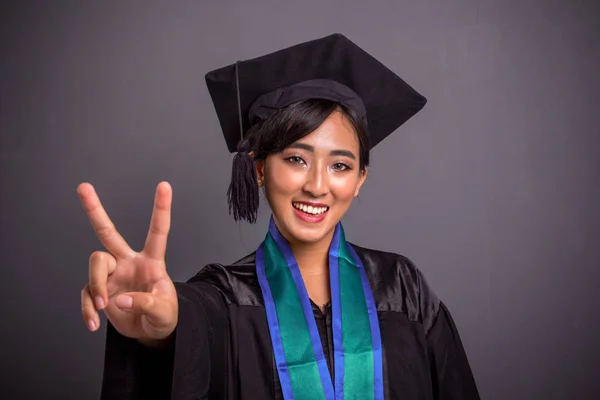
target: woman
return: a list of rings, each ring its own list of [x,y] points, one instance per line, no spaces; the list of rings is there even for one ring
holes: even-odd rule
[[[173,283],[167,273],[164,259],[170,222],[171,190],[167,182],[158,185],[150,228],[144,249],[139,253],[132,250],[112,225],[91,185],[82,183],[78,190],[83,206],[107,252],[94,252],[90,259],[90,281],[82,293],[83,316],[91,331],[99,330],[99,309],[109,317],[102,397],[106,399],[168,398],[179,399],[215,398],[220,399],[479,399],[462,343],[448,310],[428,286],[418,269],[402,255],[367,249],[347,243],[340,222],[367,177],[369,150],[421,109],[426,100],[383,65],[341,35],[332,35],[208,73],[207,82],[230,151],[237,149],[229,195],[230,209],[236,220],[255,221],[261,187],[273,212],[268,234],[256,252],[231,265],[209,264],[187,283]]]

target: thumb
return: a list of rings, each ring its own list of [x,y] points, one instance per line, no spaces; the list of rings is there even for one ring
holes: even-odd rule
[[[174,310],[169,301],[152,293],[140,292],[132,292],[119,295],[116,299],[116,306],[123,311],[146,316],[152,325],[159,326],[168,325],[172,323]]]

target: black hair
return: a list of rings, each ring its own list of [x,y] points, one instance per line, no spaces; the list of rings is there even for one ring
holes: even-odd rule
[[[334,101],[322,99],[309,99],[292,104],[276,112],[268,118],[253,125],[248,131],[245,139],[238,144],[238,152],[234,158],[232,172],[232,179],[227,193],[230,213],[236,221],[244,219],[251,223],[256,222],[259,205],[259,192],[254,161],[262,161],[272,154],[278,153],[315,130],[335,111],[340,111],[352,126],[357,136],[359,144],[359,165],[362,172],[369,164],[370,144],[365,121],[352,110]],[[253,151],[253,158],[248,154]]]

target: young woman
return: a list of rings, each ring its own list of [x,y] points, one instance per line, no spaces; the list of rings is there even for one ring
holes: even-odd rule
[[[153,214],[144,250],[137,252],[131,249],[112,224],[91,185],[83,183],[77,191],[98,237],[108,251],[93,253],[90,258],[90,280],[82,292],[83,317],[91,331],[99,330],[99,309],[109,317],[102,399],[204,399],[479,399],[478,393],[459,335],[448,310],[430,288],[417,268],[405,256],[363,248],[346,242],[341,220],[366,180],[370,149],[422,108],[426,100],[383,65],[341,35],[333,35],[208,73],[207,82],[230,150],[237,149],[229,193],[230,207],[235,218],[255,222],[259,191],[263,190],[272,212],[269,230],[257,251],[231,265],[209,264],[187,283],[172,283],[164,261],[170,222],[171,188],[165,181],[157,187]]]

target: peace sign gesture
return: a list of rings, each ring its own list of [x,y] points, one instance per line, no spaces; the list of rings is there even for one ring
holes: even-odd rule
[[[165,255],[170,224],[170,217],[172,198],[172,190],[168,183],[162,182],[157,186],[151,222],[144,249],[140,252],[134,251],[120,235],[104,209],[92,185],[83,182],[77,189],[82,205],[100,241],[108,252],[98,251],[91,254],[89,262],[89,282],[82,290],[81,303],[84,320],[91,331],[96,331],[100,324],[98,310],[104,310],[107,317],[118,332],[127,337],[137,339],[143,343],[152,344],[159,342],[169,337],[177,325],[178,307],[176,290],[166,270]]]

